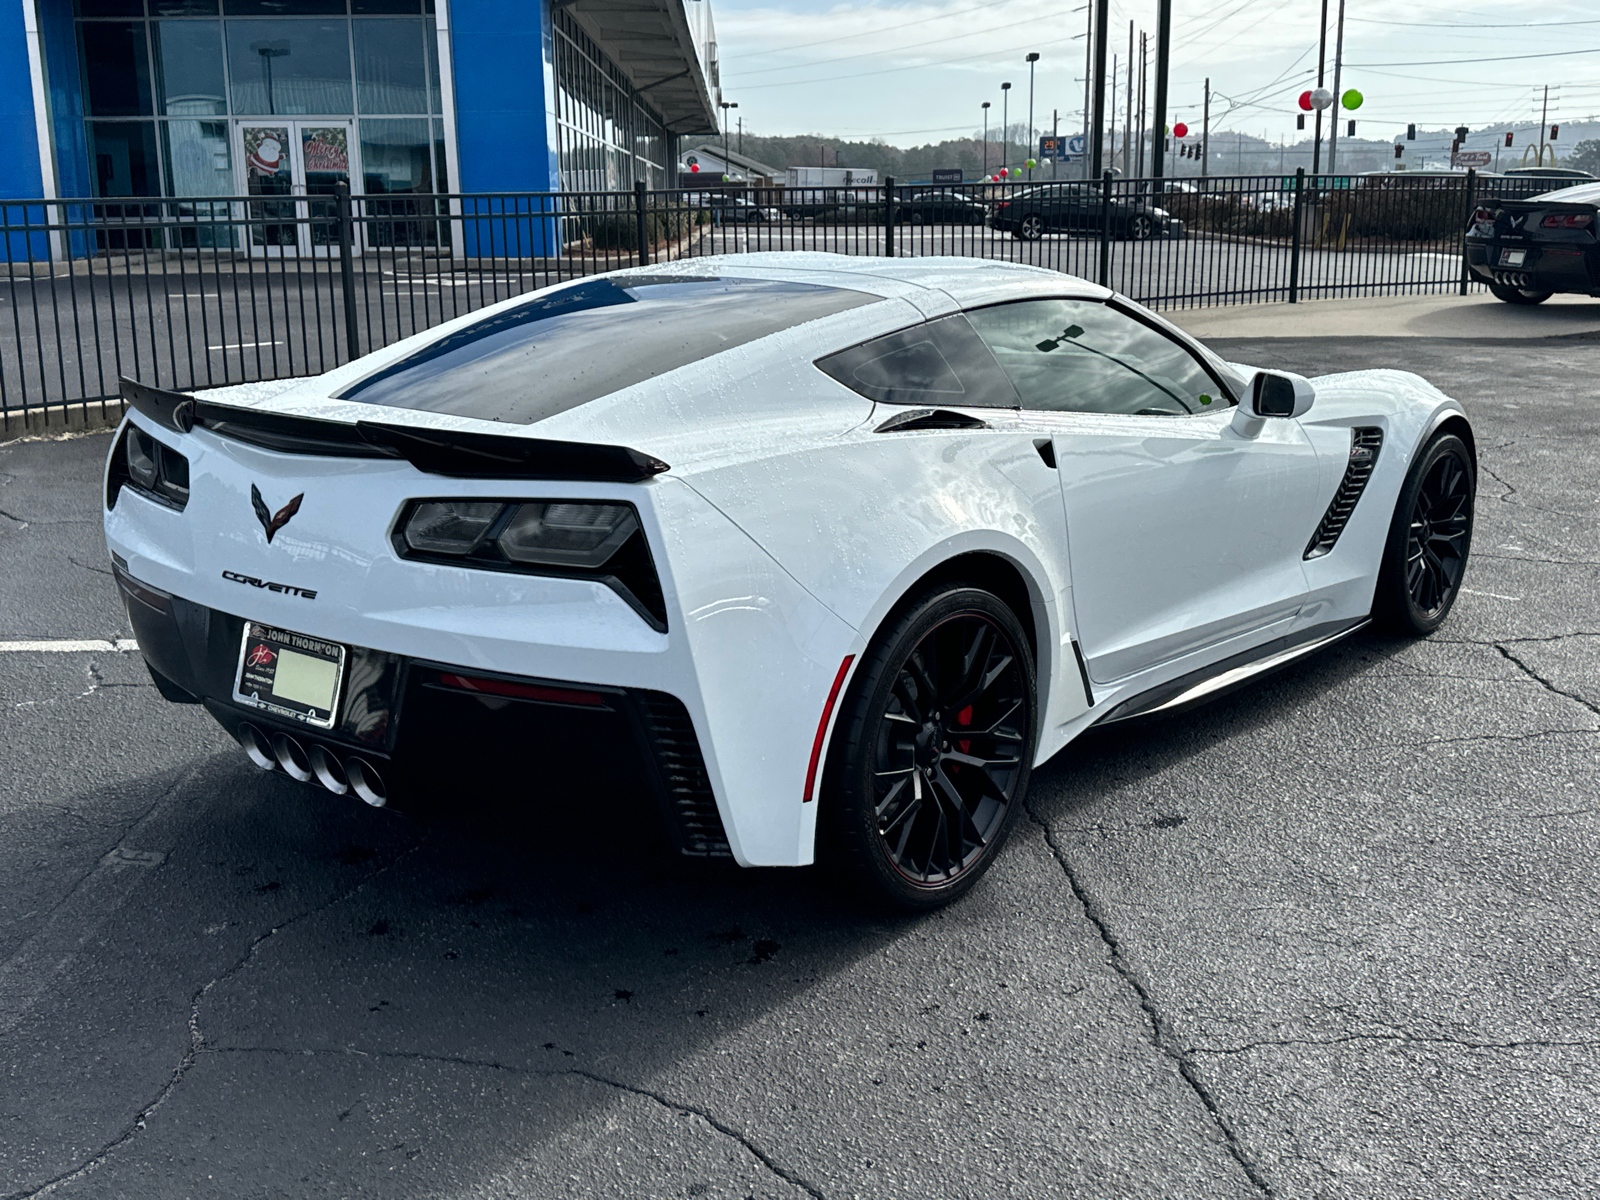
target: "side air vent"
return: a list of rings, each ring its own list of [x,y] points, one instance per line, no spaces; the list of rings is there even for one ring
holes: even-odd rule
[[[1346,471],[1333,499],[1306,548],[1303,557],[1308,560],[1324,556],[1332,550],[1353,512],[1375,467],[1383,440],[1383,430],[1375,427],[1357,427],[1352,430],[1352,442]]]
[[[683,853],[694,857],[729,857],[731,853],[691,719],[680,700],[663,692],[637,691],[632,694],[637,701],[646,736],[665,791],[666,802],[678,832]]]

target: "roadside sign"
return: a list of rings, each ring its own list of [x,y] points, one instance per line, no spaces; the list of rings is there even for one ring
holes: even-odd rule
[[[963,182],[963,173],[961,169],[934,169],[931,174],[931,182],[935,184],[959,184]]]
[[[1081,135],[1067,136],[1045,135],[1040,137],[1038,158],[1067,162],[1075,162],[1081,160],[1085,151],[1085,138]]]
[[[1478,150],[1476,151],[1456,151],[1451,155],[1452,166],[1464,168],[1480,168],[1487,167],[1491,161],[1490,151]]]

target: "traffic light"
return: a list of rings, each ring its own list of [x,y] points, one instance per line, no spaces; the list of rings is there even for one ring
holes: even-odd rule
[[[1400,161],[1403,157],[1403,148],[1402,144],[1397,142],[1394,146],[1394,158]]]
[[[1504,146],[1510,148],[1513,144],[1513,132],[1509,130],[1504,134]]]
[[[1411,141],[1416,140],[1416,128],[1415,124],[1408,124],[1406,136],[1406,140]]]
[[[1549,140],[1553,141],[1557,140],[1559,129],[1559,124],[1553,124],[1550,128]]]
[[[1297,130],[1305,130],[1305,114],[1300,112],[1297,116]]]
[[[1347,128],[1347,136],[1352,137],[1356,136],[1356,121],[1352,119],[1348,121]]]

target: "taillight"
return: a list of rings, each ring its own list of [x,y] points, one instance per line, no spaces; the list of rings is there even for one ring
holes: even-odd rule
[[[1593,214],[1549,214],[1542,220],[1542,228],[1573,228],[1577,229],[1588,228],[1593,220]]]
[[[1010,201],[999,201],[994,203],[993,207],[995,211],[1004,210],[1010,208]]]
[[[1471,219],[1473,224],[1493,224],[1495,217],[1494,211],[1486,207],[1480,206],[1475,209]]]

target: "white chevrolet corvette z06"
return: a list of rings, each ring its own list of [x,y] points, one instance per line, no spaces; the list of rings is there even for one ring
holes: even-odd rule
[[[1459,591],[1471,540],[1476,468],[1473,434],[1461,405],[1412,373],[1367,371],[1308,379],[1229,364],[1154,314],[1099,286],[1043,269],[959,258],[886,259],[771,253],[699,259],[584,278],[483,309],[271,395],[237,388],[190,396],[124,382],[130,410],[107,461],[105,535],[141,650],[167,699],[203,703],[260,766],[379,804],[423,795],[432,770],[461,788],[460,763],[496,769],[508,804],[552,803],[546,764],[568,747],[583,805],[608,804],[584,764],[636,763],[681,851],[756,865],[799,865],[830,857],[881,897],[916,908],[961,894],[991,862],[1022,806],[1031,770],[1088,728],[1193,703],[1377,621],[1394,632],[1424,635],[1444,621]]]

